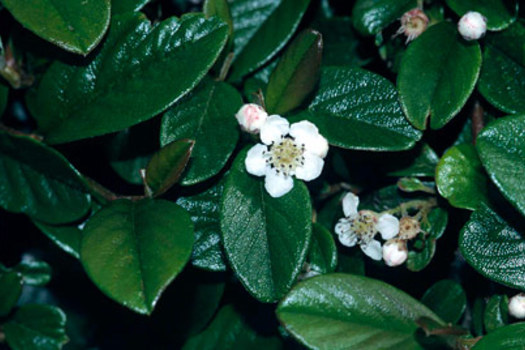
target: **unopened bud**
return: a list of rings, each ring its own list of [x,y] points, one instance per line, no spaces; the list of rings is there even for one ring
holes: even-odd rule
[[[514,317],[520,319],[524,319],[525,317],[525,295],[524,293],[520,293],[510,298],[508,307],[509,311],[509,314]]]
[[[404,240],[410,240],[417,236],[421,231],[420,225],[419,221],[409,216],[405,216],[400,219],[399,224],[399,238],[403,239]]]
[[[407,38],[406,42],[408,43],[416,38],[420,35],[427,29],[429,20],[425,13],[419,8],[415,8],[403,14],[401,18],[401,26],[398,31],[399,34],[403,33]]]
[[[461,18],[458,23],[458,30],[462,37],[466,40],[476,40],[484,36],[486,32],[487,26],[487,19],[482,15],[478,12],[471,11],[464,14]]]
[[[247,132],[257,134],[260,129],[267,119],[268,115],[264,109],[259,105],[249,103],[251,104],[244,104],[237,113],[236,117],[242,129]]]
[[[404,263],[407,259],[408,255],[408,251],[406,241],[397,239],[391,239],[386,242],[383,246],[383,259],[386,265],[393,267],[398,266]]]

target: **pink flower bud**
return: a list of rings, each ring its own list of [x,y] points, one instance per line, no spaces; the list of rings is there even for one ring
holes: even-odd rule
[[[408,251],[406,241],[397,239],[391,239],[386,242],[383,246],[383,259],[386,265],[393,267],[398,266],[404,263],[407,259],[408,255]]]
[[[464,14],[461,18],[458,23],[458,30],[459,32],[465,40],[476,40],[484,36],[486,32],[487,28],[487,20],[484,16],[477,12],[471,11]]]
[[[244,104],[237,113],[236,117],[242,129],[247,132],[256,134],[258,133],[263,124],[266,122],[268,115],[264,109],[260,106],[256,104]]]
[[[520,293],[510,298],[508,307],[509,309],[509,314],[514,317],[520,319],[525,319],[525,295],[524,293]]]
[[[398,35],[399,34],[403,33],[407,38],[406,42],[408,43],[416,38],[424,32],[428,26],[429,20],[428,18],[422,10],[418,8],[415,8],[405,13],[401,18],[401,26],[398,31]]]

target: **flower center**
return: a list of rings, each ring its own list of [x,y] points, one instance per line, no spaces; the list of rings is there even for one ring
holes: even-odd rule
[[[376,227],[377,221],[376,217],[372,211],[366,210],[361,210],[354,219],[350,221],[350,227],[353,232],[359,237],[360,242],[366,243],[374,237],[377,232]]]
[[[266,161],[271,167],[275,169],[278,174],[281,173],[285,176],[294,175],[297,167],[304,165],[304,145],[297,145],[293,139],[286,137],[275,143],[271,146],[269,151],[266,154],[267,158]]]

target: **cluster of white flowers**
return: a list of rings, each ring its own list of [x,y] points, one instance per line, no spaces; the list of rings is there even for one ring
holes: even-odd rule
[[[329,148],[327,140],[320,134],[316,126],[307,120],[291,124],[285,119],[278,115],[267,115],[263,109],[256,105],[249,104],[242,107],[236,116],[242,128],[255,134],[259,132],[262,143],[255,144],[248,152],[245,162],[247,172],[256,176],[265,176],[265,188],[270,195],[275,198],[283,196],[293,188],[293,176],[304,181],[310,181],[316,179],[321,174],[325,158]]]

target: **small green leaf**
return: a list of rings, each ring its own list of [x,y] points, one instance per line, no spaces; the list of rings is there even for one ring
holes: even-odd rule
[[[399,189],[405,192],[411,193],[412,192],[419,192],[434,193],[434,183],[430,182],[424,182],[417,178],[411,178],[405,177],[398,180],[397,185]]]
[[[495,31],[498,30],[502,30],[506,28],[515,21],[518,13],[519,2],[516,0],[446,0],[447,5],[459,16],[461,16],[470,11],[475,11],[480,13],[487,18],[487,29]]]
[[[427,306],[445,321],[454,324],[459,321],[466,308],[466,303],[467,301],[465,293],[461,285],[451,280],[441,280],[433,285],[426,291],[421,300],[421,302]]]
[[[230,4],[234,30],[234,52],[235,56],[230,79],[235,82],[244,76],[254,71],[266,63],[281,50],[292,36],[299,24],[311,0],[233,0]]]
[[[388,349],[422,349],[414,337],[418,327],[416,320],[422,317],[426,317],[440,324],[445,324],[440,318],[425,306],[403,292],[383,282],[359,276],[342,274],[329,274],[312,278],[298,284],[280,303],[277,309],[277,316],[286,328],[297,340],[311,349],[354,349],[365,350]]]
[[[27,304],[20,307],[11,319],[3,325],[7,344],[14,350],[57,350],[62,348],[62,345],[66,343],[68,339],[65,332],[66,320],[66,315],[57,307],[46,305]]]
[[[190,257],[193,240],[193,226],[187,212],[174,203],[162,200],[146,200],[138,201],[119,200],[112,202],[89,219],[84,229],[81,250],[81,261],[88,275],[106,295],[127,307],[139,313],[150,314],[162,292],[183,268]]]
[[[191,155],[194,144],[193,140],[183,139],[178,141],[174,141],[166,145],[153,155],[146,169],[146,183],[151,190],[154,196],[159,196],[164,193],[175,184],[177,183],[182,174]]]
[[[195,230],[195,241],[191,258],[192,264],[197,267],[213,271],[225,271],[226,267],[224,255],[222,250],[219,209],[221,199],[223,190],[223,183],[219,184],[204,192],[190,197],[180,197],[176,203],[188,211],[194,224]]]
[[[136,12],[143,8],[147,4],[153,0],[111,0],[111,9],[112,15],[122,14],[128,12]]]
[[[430,116],[430,128],[439,129],[449,122],[463,107],[475,87],[481,66],[481,51],[478,43],[468,43],[460,38],[454,25],[448,22],[442,22],[430,27],[410,45],[403,56],[397,81],[397,85],[403,109],[409,121],[419,129],[427,129],[427,120]]]
[[[192,185],[205,180],[217,174],[224,166],[235,148],[239,136],[239,127],[234,117],[236,113],[242,104],[242,97],[233,87],[226,83],[220,82],[215,82],[207,78],[203,83],[196,88],[193,92],[167,111],[163,116],[160,137],[160,141],[163,146],[175,140],[186,138],[196,140],[187,169],[181,181],[182,185]]]
[[[312,210],[308,191],[303,182],[296,180],[293,189],[283,197],[273,198],[265,191],[263,179],[248,174],[245,169],[246,149],[238,155],[226,180],[220,211],[223,240],[226,255],[233,269],[245,287],[254,297],[263,302],[275,302],[288,292],[300,272],[307,255],[312,230],[311,217]]]
[[[394,171],[387,174],[390,176],[396,176],[425,177],[435,177],[435,170],[439,160],[439,158],[433,149],[427,144],[423,144],[420,148],[418,152],[414,157],[410,163],[399,170]]]
[[[525,41],[525,28],[524,21],[519,21],[514,24],[504,31],[497,33],[491,33],[487,36],[483,59],[483,64],[479,81],[479,91],[489,102],[502,111],[509,113],[525,113],[525,47],[515,43],[521,43]]]
[[[444,154],[440,161],[436,170],[436,183],[439,193],[448,200],[452,206],[465,209],[474,210],[482,203],[488,204],[488,179],[485,173],[474,146],[467,144],[462,144],[451,148]]]
[[[61,223],[70,222],[80,218],[88,212],[90,205],[90,197],[78,171],[59,153],[53,149],[31,138],[23,136],[14,136],[0,131],[0,188],[2,192],[0,199],[0,205],[8,211],[25,213],[35,219],[49,223]]]
[[[7,316],[12,309],[16,304],[21,294],[22,290],[22,276],[15,271],[8,269],[4,269],[2,265],[0,265],[0,317]]]
[[[85,223],[77,224],[78,223],[63,225],[52,225],[37,221],[32,222],[48,237],[63,250],[76,258],[80,258],[80,248],[82,237],[82,229]]]
[[[497,349],[514,350],[522,350],[525,346],[525,322],[521,322],[500,328],[489,334],[481,338],[471,350],[493,350]]]
[[[94,49],[102,39],[109,25],[111,0],[91,0],[85,1],[55,0],[0,0],[3,4],[22,25],[44,39],[66,50],[79,54],[86,55]]]
[[[229,30],[227,35],[232,36],[233,32],[233,22],[229,6],[227,0],[205,0],[203,7],[203,13],[208,17],[216,16],[228,24]]]
[[[48,143],[62,143],[100,135],[120,130],[151,118],[163,111],[195,87],[211,67],[221,51],[227,38],[227,25],[216,18],[206,19],[202,15],[189,14],[179,18],[169,18],[154,26],[142,14],[130,13],[114,17],[108,37],[99,53],[82,65],[69,65],[56,61],[46,72],[36,91],[28,96],[28,105]]]
[[[417,7],[417,0],[357,0],[353,8],[352,14],[354,27],[363,35],[374,35],[378,33],[389,24],[397,20],[406,12]]]
[[[266,107],[269,114],[277,114],[282,115],[300,106],[314,89],[319,78],[323,45],[322,37],[320,33],[312,30],[305,30],[293,41],[283,55],[277,66],[270,77],[266,90],[265,99]]]
[[[345,148],[363,150],[386,151],[402,150],[411,148],[421,138],[421,132],[413,128],[403,115],[394,86],[386,79],[378,75],[358,68],[346,67],[324,67],[322,71],[319,89],[314,99],[306,111],[293,117],[294,120],[308,119],[319,128],[321,134],[326,137],[331,144]]]
[[[232,305],[226,305],[221,309],[208,327],[201,333],[189,339],[182,349],[185,350],[219,350],[240,349],[263,350],[275,350],[282,349],[281,341],[276,337],[266,337],[259,334],[246,323],[241,315],[236,311]]]
[[[51,267],[47,263],[43,261],[37,260],[31,257],[22,260],[20,263],[13,267],[13,270],[21,274],[24,284],[38,286],[42,286],[48,283],[51,279]]]
[[[486,306],[483,317],[485,329],[489,333],[495,330],[508,324],[508,305],[509,301],[507,295],[493,295],[489,300]]]
[[[333,236],[330,232],[320,224],[313,224],[312,235],[307,259],[311,269],[322,274],[333,272],[337,266],[337,259],[338,255],[337,248],[334,241]]]
[[[478,135],[477,142],[477,147],[479,154],[481,160],[490,177],[506,198],[525,216],[525,192],[522,187],[525,182],[525,141],[523,137],[523,130],[525,130],[525,115],[521,116],[511,116],[499,119],[491,123]]]
[[[462,254],[469,264],[480,273],[488,278],[505,285],[525,291],[525,258],[523,254],[525,250],[525,240],[522,235],[509,225],[493,211],[484,205],[481,205],[479,209],[472,214],[470,219],[465,225],[461,231],[459,241],[459,246]]]

